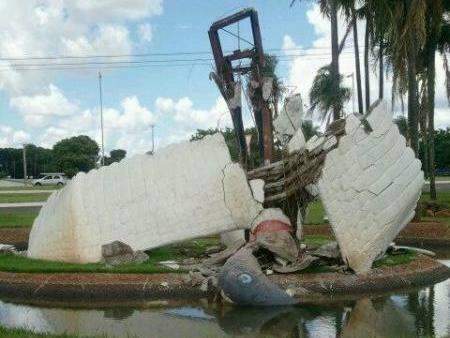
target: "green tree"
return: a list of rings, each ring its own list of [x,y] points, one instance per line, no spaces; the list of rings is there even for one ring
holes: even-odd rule
[[[209,135],[212,135],[218,133],[222,134],[228,147],[232,161],[237,162],[239,161],[239,151],[235,139],[235,135],[233,129],[226,127],[228,128],[222,129],[213,128],[207,129],[199,129],[191,136],[190,141],[200,140]],[[250,152],[248,158],[247,168],[249,169],[257,166],[261,163],[262,159],[260,156],[258,146],[258,133],[255,127],[245,129],[245,135],[251,135]]]
[[[89,137],[84,135],[64,139],[56,143],[53,147],[54,156],[58,169],[70,177],[74,176],[80,171],[87,172],[95,167],[98,159],[99,147],[97,143]]]
[[[115,150],[111,150],[109,154],[111,156],[107,157],[106,155],[105,160],[105,164],[108,165],[109,165],[115,162],[119,162],[126,157],[126,151],[122,149],[113,149]]]
[[[340,85],[342,84],[343,77],[339,75],[339,84],[337,92],[334,86],[332,73],[330,64],[319,69],[318,72],[313,81],[312,87],[309,94],[310,106],[310,112],[319,112],[319,116],[322,121],[329,120],[329,113],[335,109],[336,107],[341,113],[345,102],[349,100],[351,94],[349,89]]]
[[[302,131],[304,135],[306,141],[307,141],[312,137],[315,135],[319,135],[318,126],[315,126],[312,121],[313,120],[306,120],[302,122]]]

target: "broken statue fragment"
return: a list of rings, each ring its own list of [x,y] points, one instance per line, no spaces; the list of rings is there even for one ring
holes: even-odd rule
[[[424,181],[421,163],[415,156],[411,148],[407,147],[405,140],[394,123],[384,101],[379,101],[363,122],[355,115],[347,116],[345,123],[345,134],[339,140],[338,147],[327,153],[321,176],[318,183],[319,193],[341,251],[342,257],[349,267],[358,273],[368,272],[376,258],[385,252],[389,245],[403,228],[412,220]]]
[[[154,155],[137,155],[126,160],[85,173],[78,173],[65,188],[52,194],[34,222],[30,236],[28,256],[35,258],[83,263],[100,261],[102,257],[102,245],[118,240],[128,244],[134,250],[146,250],[180,241],[249,227],[252,222],[263,209],[262,204],[254,197],[244,171],[238,164],[232,162],[227,146],[221,134],[217,134],[196,142],[187,142],[169,146]],[[256,185],[262,191],[255,191],[255,196],[264,196],[261,183]]]

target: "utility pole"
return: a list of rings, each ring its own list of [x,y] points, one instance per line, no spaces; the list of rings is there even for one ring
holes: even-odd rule
[[[154,154],[154,145],[155,147],[154,140],[154,129],[155,125],[153,124],[151,125],[152,133],[152,154]]]
[[[103,106],[102,87],[102,75],[100,71],[98,73],[99,87],[99,91],[100,111],[101,131],[101,148],[102,154],[101,163],[103,167],[104,165],[105,154],[104,151],[104,136],[103,117]]]
[[[24,177],[24,181],[25,185],[28,185],[27,165],[26,156],[26,148],[27,144],[23,144],[23,165]]]

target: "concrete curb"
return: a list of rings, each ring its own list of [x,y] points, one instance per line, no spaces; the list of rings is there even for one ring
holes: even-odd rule
[[[58,273],[22,273],[0,272],[0,296],[11,300],[46,301],[119,301],[177,299],[196,299],[209,296],[198,287],[193,287],[184,274],[172,273],[148,274]],[[419,257],[408,264],[391,267],[376,268],[367,274],[361,275],[332,273],[273,275],[268,277],[283,288],[293,290],[301,302],[318,302],[336,297],[352,295],[359,296],[379,292],[388,292],[399,289],[423,286],[443,281],[450,277],[450,269],[437,261],[423,256]],[[305,290],[313,294],[308,296],[304,294]]]

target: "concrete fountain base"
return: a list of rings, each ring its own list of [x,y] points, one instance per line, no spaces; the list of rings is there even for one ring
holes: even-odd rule
[[[0,295],[1,299],[36,301],[114,301],[181,299],[196,299],[209,296],[207,292],[191,285],[185,273],[132,274],[84,273],[22,273],[0,272]],[[339,273],[279,274],[268,276],[271,280],[293,295],[303,303],[329,302],[331,300],[357,298],[363,295],[384,293],[401,289],[407,289],[429,285],[443,281],[450,278],[450,269],[436,260],[419,255],[412,261],[403,265],[387,266],[373,269],[368,273],[359,275]]]

